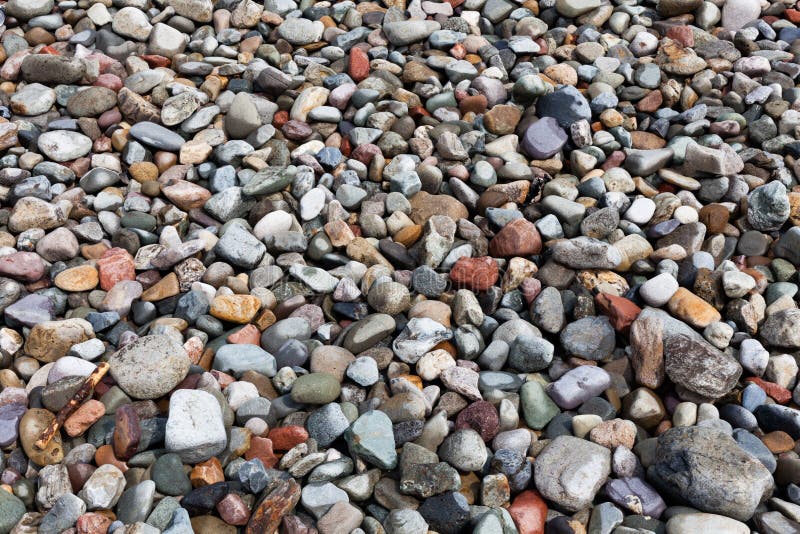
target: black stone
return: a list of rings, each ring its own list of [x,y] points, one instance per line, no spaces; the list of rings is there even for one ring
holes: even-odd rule
[[[441,534],[457,534],[465,527],[469,520],[469,506],[465,498],[462,494],[455,492],[449,492],[426,499],[424,503],[418,508],[418,512],[421,514],[428,524],[430,529]]]

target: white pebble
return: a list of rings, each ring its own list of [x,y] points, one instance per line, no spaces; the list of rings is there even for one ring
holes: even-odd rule
[[[693,207],[687,206],[679,206],[673,213],[673,217],[683,224],[691,224],[697,222],[699,218],[698,212]]]

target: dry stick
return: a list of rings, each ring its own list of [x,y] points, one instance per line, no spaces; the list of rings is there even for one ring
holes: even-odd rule
[[[106,373],[109,371],[109,364],[105,362],[101,362],[97,367],[89,376],[67,404],[58,413],[45,430],[41,433],[39,440],[35,441],[35,446],[42,450],[46,448],[68,417],[74,413],[77,409],[92,393],[95,387]]]

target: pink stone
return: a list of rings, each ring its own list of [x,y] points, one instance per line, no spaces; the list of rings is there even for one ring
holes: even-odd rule
[[[382,151],[378,146],[370,143],[366,143],[355,148],[352,152],[351,157],[367,165],[369,165],[375,157],[382,156]]]
[[[223,498],[216,506],[217,510],[221,517],[227,524],[240,526],[246,525],[250,517],[250,512],[247,506],[239,495],[231,493]]]
[[[123,87],[123,83],[121,79],[114,74],[105,73],[107,74],[102,74],[94,81],[93,85],[107,88],[115,91],[119,91]]]
[[[0,258],[0,275],[4,275],[18,280],[22,280],[28,282],[33,282],[40,279],[44,275],[46,268],[44,261],[38,254],[30,252],[16,252]]]
[[[538,279],[532,278],[525,278],[521,283],[519,287],[523,295],[529,305],[532,304],[541,291],[541,283]]]
[[[103,290],[109,291],[118,282],[124,280],[134,280],[136,276],[133,257],[125,250],[121,248],[116,247],[107,250],[97,262],[100,280],[100,285]]]
[[[97,121],[98,123],[98,127],[104,130],[109,127],[113,125],[117,124],[122,121],[122,116],[118,109],[114,108],[105,112],[101,114]]]
[[[344,84],[332,90],[329,96],[329,103],[339,109],[344,110],[347,106],[352,95],[357,90],[357,86],[353,84]]]

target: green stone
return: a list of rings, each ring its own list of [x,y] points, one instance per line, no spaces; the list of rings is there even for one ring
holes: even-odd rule
[[[338,397],[341,391],[341,386],[338,380],[331,375],[324,373],[311,373],[306,375],[302,375],[296,379],[292,386],[291,397],[295,402],[306,404],[326,404],[335,401]]]
[[[296,170],[293,166],[288,168],[276,167],[267,167],[256,173],[250,181],[244,185],[242,190],[243,194],[250,196],[266,195],[278,192],[284,189],[293,182]]]
[[[169,453],[159,457],[153,465],[151,472],[152,480],[155,482],[157,491],[162,494],[174,496],[183,495],[189,492],[192,488],[191,483],[183,468],[183,464],[179,456],[173,453]]]
[[[345,438],[352,452],[360,456],[366,461],[382,469],[395,469],[398,459],[396,451],[392,423],[388,416],[383,411],[373,410],[362,414],[345,432]]]
[[[350,402],[342,402],[341,405],[342,412],[350,423],[354,422],[358,417],[358,409],[356,405]]]
[[[775,276],[776,281],[780,281],[784,282],[790,280],[796,272],[796,270],[792,263],[782,258],[777,258],[772,261],[770,265]]]
[[[159,501],[159,502],[147,518],[145,523],[161,530],[165,530],[171,521],[175,511],[180,508],[180,504],[178,500],[172,497],[165,497]]]
[[[124,214],[121,218],[121,223],[122,227],[127,228],[142,229],[140,230],[152,231],[156,229],[157,221],[155,217],[147,213],[131,211]]]
[[[560,411],[559,407],[550,399],[541,383],[534,381],[529,381],[522,385],[520,392],[520,398],[523,414],[526,422],[530,428],[537,430],[543,429]]]
[[[119,386],[114,385],[105,392],[100,399],[100,402],[104,404],[106,414],[112,414],[116,412],[117,408],[125,404],[130,404],[132,401]]]
[[[0,491],[0,534],[8,534],[26,512],[25,504],[20,499],[6,491]]]

